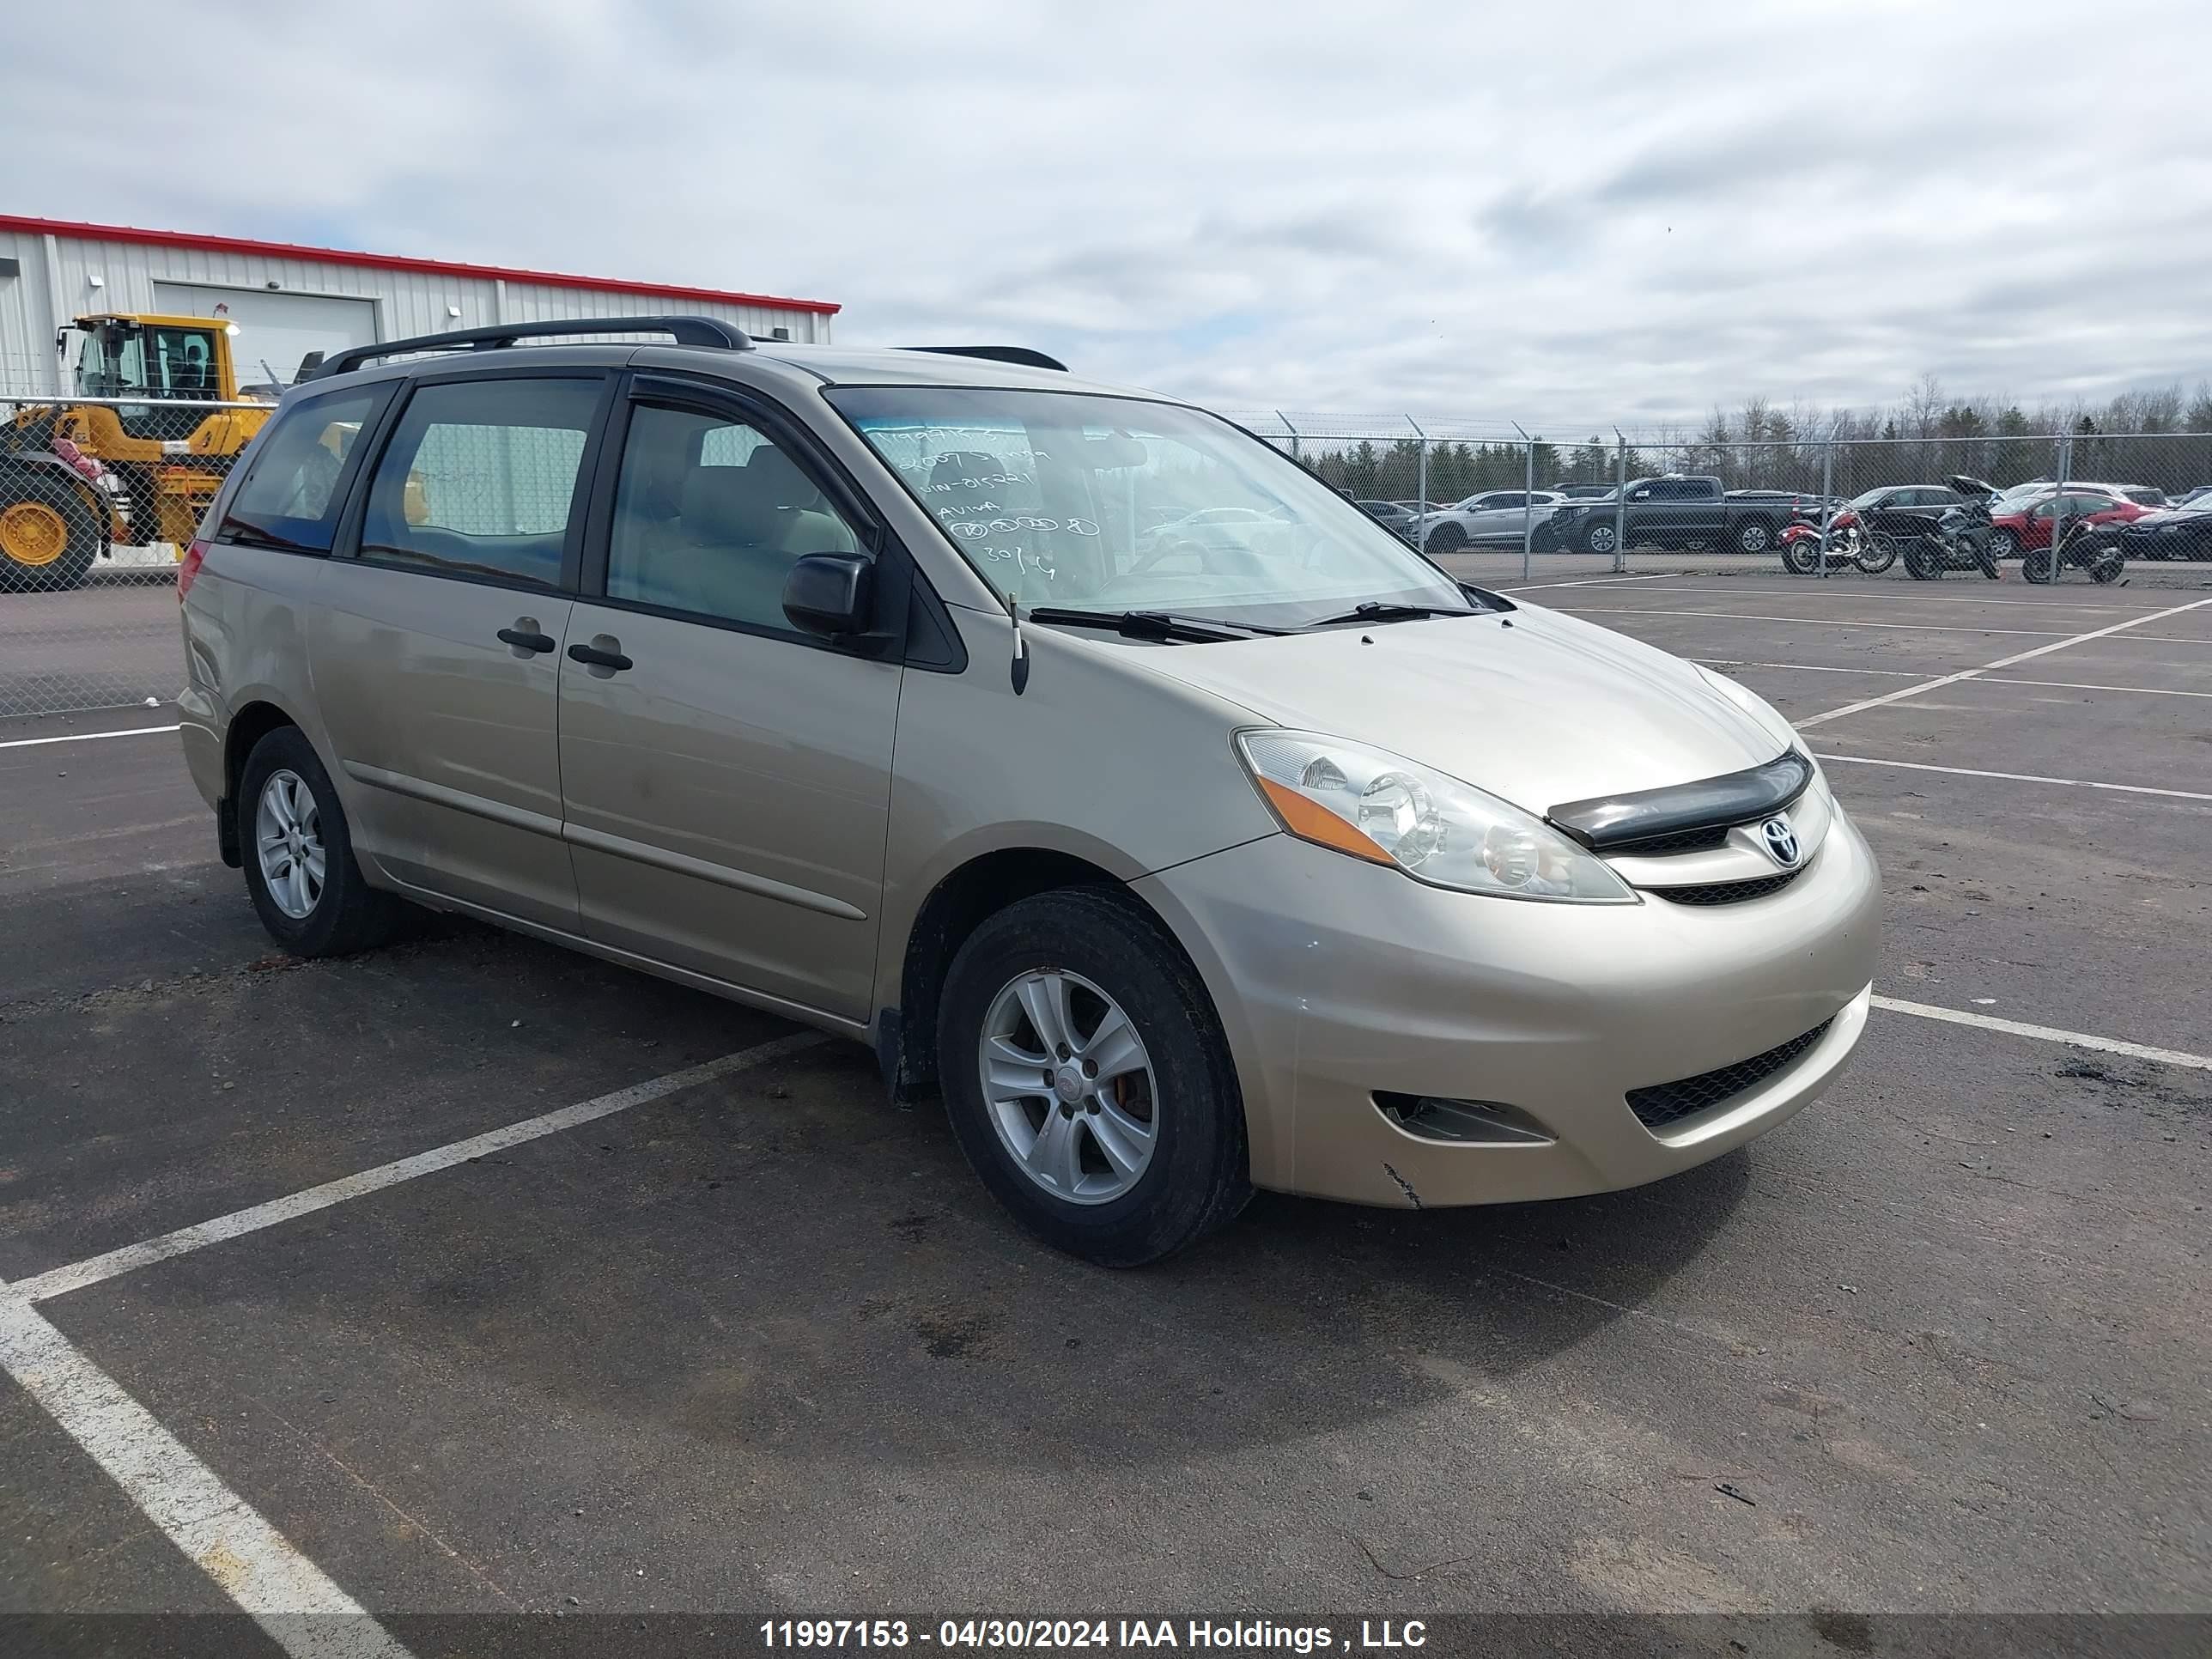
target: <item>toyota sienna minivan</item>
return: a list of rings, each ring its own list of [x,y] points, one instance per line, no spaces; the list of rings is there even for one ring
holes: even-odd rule
[[[1863,1031],[1878,941],[1878,877],[1869,850],[1787,722],[1741,686],[1614,632],[1459,583],[1291,459],[1202,409],[1078,378],[1021,347],[853,349],[752,341],[725,323],[674,318],[514,325],[343,351],[291,392],[226,484],[181,565],[184,750],[266,929],[304,957],[361,951],[419,907],[467,914],[870,1043],[894,1099],[941,1096],[964,1154],[1005,1206],[1052,1244],[1107,1264],[1150,1261],[1227,1223],[1256,1188],[1413,1208],[1551,1198],[1625,1187],[1691,1168],[1775,1127],[1836,1079]]]

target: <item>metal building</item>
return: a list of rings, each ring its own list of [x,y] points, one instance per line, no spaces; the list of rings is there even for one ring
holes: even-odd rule
[[[505,322],[678,312],[721,318],[760,337],[827,343],[836,303],[691,287],[575,276],[215,236],[0,215],[0,395],[53,395],[65,390],[56,335],[78,315],[119,313],[220,318],[234,325],[240,381],[290,384],[306,352]]]

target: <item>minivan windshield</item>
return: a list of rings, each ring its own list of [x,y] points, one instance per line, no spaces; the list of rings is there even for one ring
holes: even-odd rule
[[[828,389],[827,397],[927,509],[951,542],[1001,595],[1027,606],[1164,612],[1271,627],[1301,627],[1371,604],[1463,612],[1478,609],[1453,582],[1364,512],[1278,452],[1218,418],[1186,407],[1143,400],[1044,391],[978,387],[858,386]]]

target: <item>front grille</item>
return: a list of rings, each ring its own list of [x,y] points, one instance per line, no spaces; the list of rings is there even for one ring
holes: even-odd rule
[[[1802,866],[1771,876],[1734,882],[1650,888],[1647,890],[1676,903],[1706,905],[1734,903],[1759,898],[1782,890],[1802,873]]]
[[[1832,1024],[1832,1016],[1808,1031],[1760,1054],[1691,1078],[1630,1091],[1626,1097],[1631,1108],[1646,1127],[1656,1130],[1732,1099],[1769,1079],[1815,1044]]]
[[[1723,823],[1662,835],[1608,848],[1610,854],[1637,856],[1656,856],[1717,848],[1726,845],[1730,827]]]

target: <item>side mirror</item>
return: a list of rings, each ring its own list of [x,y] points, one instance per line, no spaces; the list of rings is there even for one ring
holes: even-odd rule
[[[866,631],[872,616],[872,562],[863,555],[825,551],[802,556],[789,571],[782,592],[782,608],[787,617],[801,630],[835,639],[847,638]]]

